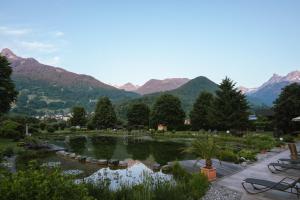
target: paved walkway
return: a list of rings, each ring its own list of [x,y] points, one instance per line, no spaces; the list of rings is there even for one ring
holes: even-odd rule
[[[255,200],[253,199],[262,200],[285,200],[287,199],[292,200],[297,199],[298,196],[287,193],[272,190],[264,193],[253,195],[246,193],[241,184],[242,181],[247,178],[256,178],[269,180],[277,182],[278,181],[285,177],[298,178],[300,177],[300,172],[295,170],[290,170],[277,174],[271,173],[267,167],[268,163],[275,162],[280,158],[289,158],[290,154],[289,150],[286,150],[279,153],[275,150],[264,155],[258,155],[265,157],[258,160],[261,160],[249,166],[245,169],[232,175],[219,179],[215,184],[226,187],[230,189],[238,192],[242,192],[242,200]],[[300,146],[298,143],[298,150]]]

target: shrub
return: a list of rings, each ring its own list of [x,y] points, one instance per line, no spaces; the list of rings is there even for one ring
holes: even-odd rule
[[[201,173],[196,173],[192,175],[190,180],[189,181],[188,186],[189,186],[188,188],[190,195],[191,198],[194,199],[199,199],[203,196],[204,196],[207,191],[209,187],[209,182],[206,176]]]
[[[234,162],[238,162],[238,157],[232,150],[226,149],[225,150],[221,150],[219,153],[218,158],[223,161]]]
[[[0,180],[0,195],[1,199],[10,200],[18,199],[21,200],[25,200],[29,199],[34,200],[46,199],[51,200],[63,199],[66,200],[92,200],[93,198],[88,195],[88,191],[83,184],[75,184],[73,180],[69,177],[63,176],[59,170],[49,170],[31,165],[30,169],[23,171],[18,171],[17,173],[4,176]]]
[[[287,143],[294,143],[295,141],[294,137],[291,135],[284,135],[283,137],[283,141]]]
[[[46,123],[42,122],[39,124],[39,126],[41,130],[45,130],[46,126],[47,126]]]
[[[47,132],[50,133],[54,133],[55,132],[55,128],[51,125],[48,125],[47,128]]]
[[[2,122],[0,128],[0,136],[2,137],[15,139],[19,139],[24,137],[25,136],[25,132],[24,127],[20,124],[11,120],[6,120]]]
[[[255,161],[256,159],[256,153],[253,151],[245,149],[242,150],[238,153],[239,157],[242,157],[248,160]]]
[[[7,147],[3,150],[1,154],[4,156],[10,157],[14,155],[14,151],[13,147],[9,146],[10,147]]]

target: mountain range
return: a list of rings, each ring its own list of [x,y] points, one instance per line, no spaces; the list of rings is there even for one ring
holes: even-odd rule
[[[142,95],[149,94],[153,93],[160,92],[168,91],[176,89],[188,82],[191,79],[185,78],[169,78],[167,79],[160,80],[156,79],[151,79],[141,86],[135,85],[134,85],[131,83],[127,83],[123,85],[118,87],[119,89],[123,89],[127,91],[130,91],[135,92]]]
[[[146,103],[151,106],[156,98],[163,93],[169,93],[177,96],[181,99],[183,107],[186,111],[190,110],[198,94],[203,91],[214,92],[218,89],[218,85],[204,76],[200,76],[193,79],[183,78],[170,78],[161,80],[155,79],[151,79],[141,86],[128,83],[122,86],[112,86],[98,80],[91,76],[70,72],[61,68],[51,66],[43,64],[32,58],[23,58],[16,55],[9,49],[3,49],[0,54],[8,59],[13,70],[12,78],[14,81],[19,92],[18,100],[12,112],[39,115],[47,113],[64,113],[69,112],[72,107],[76,105],[82,105],[89,111],[93,111],[97,99],[101,96],[108,96],[114,103],[121,114],[124,113],[129,104],[136,101],[141,101]],[[295,82],[300,83],[300,71],[294,71],[284,76],[280,76],[275,74],[267,81],[258,88],[254,88],[238,87],[242,92],[246,94],[250,103],[257,106],[262,105],[272,106],[272,102],[277,98],[280,93],[282,88],[291,83]]]
[[[135,98],[140,96],[139,94],[118,89],[102,82],[88,75],[77,74],[60,68],[42,64],[32,58],[23,58],[16,55],[9,49],[3,49],[0,54],[6,57],[11,64],[13,71],[12,76],[19,94],[16,106],[12,109],[15,113],[24,113],[34,115],[38,115],[46,113],[64,112],[68,112],[70,108],[76,105],[84,105],[88,111],[93,110],[97,99],[101,96],[107,96],[114,102]]]
[[[293,71],[284,76],[282,76],[275,74],[267,81],[257,88],[253,88],[249,89],[244,87],[240,88],[249,98],[255,99],[261,103],[271,107],[274,101],[278,96],[281,92],[282,88],[292,83],[300,83],[300,71]]]

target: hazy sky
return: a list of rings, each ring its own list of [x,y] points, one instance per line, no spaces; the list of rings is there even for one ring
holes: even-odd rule
[[[268,79],[274,73],[285,74],[291,71],[300,69],[300,0],[243,0],[237,1],[222,0],[218,1],[212,0],[203,1],[199,0],[141,0],[137,1],[125,0],[109,0],[105,1],[95,0],[53,0],[49,1],[35,0],[0,0],[0,48],[7,47],[12,49],[16,53],[25,57],[34,57],[44,63],[62,67],[73,72],[91,75],[104,82],[114,84],[121,84],[127,82],[141,84],[151,78],[185,77],[192,78],[200,75],[205,76],[218,83],[227,75],[240,85],[251,87],[258,86]]]

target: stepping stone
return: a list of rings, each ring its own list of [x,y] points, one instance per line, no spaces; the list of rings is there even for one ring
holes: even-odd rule
[[[127,167],[128,165],[129,164],[125,161],[119,161],[119,167]]]
[[[75,158],[76,156],[76,154],[74,153],[72,153],[70,154],[69,155],[70,158]]]
[[[98,164],[101,165],[107,165],[108,163],[108,161],[104,159],[100,159],[102,160],[98,160]]]

